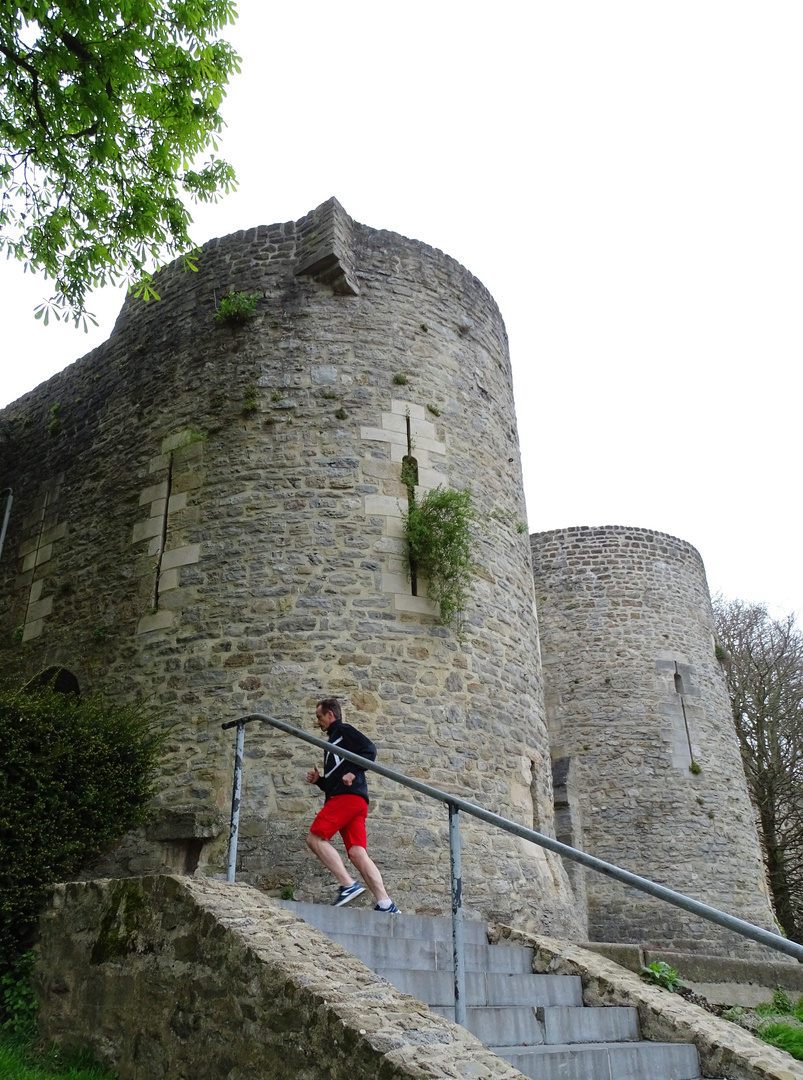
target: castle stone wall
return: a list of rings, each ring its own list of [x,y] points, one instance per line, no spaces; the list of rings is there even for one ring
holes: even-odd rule
[[[575,816],[580,818],[585,851],[768,929],[774,929],[757,835],[721,666],[715,655],[714,620],[702,560],[692,545],[665,534],[633,527],[568,528],[531,536],[548,721],[553,757],[572,767]],[[749,950],[754,947],[672,907],[589,871],[586,875],[590,940],[674,944],[677,948]]]
[[[170,732],[160,776],[155,819],[147,832],[129,839],[98,869],[107,874],[223,869],[234,741],[220,723],[255,710],[312,727],[316,699],[332,693],[342,698],[345,716],[377,742],[382,762],[535,827],[552,831],[552,790],[539,668],[529,545],[517,527],[525,515],[506,334],[499,312],[486,289],[459,264],[423,244],[354,223],[333,199],[297,222],[262,226],[205,244],[195,275],[171,265],[157,278],[158,304],[128,300],[107,343],[3,411],[0,485],[14,488],[14,508],[0,567],[0,664],[26,678],[49,666],[66,665],[85,692],[102,689],[123,702],[141,697],[163,704]],[[332,882],[303,845],[321,796],[303,780],[317,753],[255,723],[247,729],[239,874],[266,890],[326,901]],[[440,625],[431,599],[412,593],[403,561],[401,460],[410,450],[418,462],[421,491],[443,484],[472,488],[480,519],[479,571],[462,638]],[[578,933],[582,920],[559,858],[466,822],[463,867],[466,904],[478,916],[522,919],[559,933]],[[373,777],[369,843],[396,901],[404,910],[449,910],[447,824],[444,808]],[[214,321],[215,304],[230,289],[259,294],[257,317],[242,326],[220,327]]]

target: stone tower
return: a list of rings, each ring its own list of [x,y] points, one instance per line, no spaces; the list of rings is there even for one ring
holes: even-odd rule
[[[552,787],[540,676],[532,580],[507,342],[502,319],[489,293],[460,264],[426,245],[354,223],[333,199],[297,222],[256,228],[205,244],[196,274],[170,266],[158,276],[159,303],[127,301],[108,342],[4,411],[0,487],[13,487],[15,502],[0,566],[0,663],[26,678],[43,669],[65,668],[83,691],[102,690],[124,702],[143,697],[165,706],[169,731],[154,820],[97,869],[105,874],[167,870],[221,872],[234,753],[221,722],[256,710],[311,729],[316,699],[335,693],[351,720],[378,744],[382,762],[539,829],[552,830]],[[331,881],[304,847],[304,836],[321,797],[303,780],[318,751],[256,724],[248,728],[241,826],[241,879],[301,898],[328,899]],[[470,488],[481,517],[479,571],[462,637],[439,624],[437,607],[407,577],[402,534],[402,458],[416,457],[420,491],[443,485]],[[582,920],[559,858],[466,821],[463,863],[465,902],[475,916],[525,920],[557,934],[582,935]],[[406,912],[449,909],[446,810],[387,782],[372,778],[371,848],[395,899]],[[230,289],[258,296],[257,316],[238,327],[216,325],[215,305]]]
[[[531,536],[547,713],[555,776],[558,838],[625,868],[755,924],[774,930],[758,839],[721,666],[715,654],[714,621],[702,560],[692,545],[667,535],[639,528],[605,527],[556,530]],[[753,947],[703,921],[590,871],[586,879],[590,940],[642,942],[702,951],[732,948],[739,953]]]

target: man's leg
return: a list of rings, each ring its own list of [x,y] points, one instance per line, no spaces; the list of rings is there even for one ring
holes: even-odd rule
[[[369,857],[365,848],[356,845],[349,848],[348,853],[349,858],[375,897],[377,901],[386,901],[390,899],[385,889],[381,875],[373,860]],[[332,849],[335,856],[339,858],[338,853]]]
[[[344,888],[354,884],[354,879],[348,872],[337,850],[323,837],[311,832],[307,835],[306,841],[307,845]]]

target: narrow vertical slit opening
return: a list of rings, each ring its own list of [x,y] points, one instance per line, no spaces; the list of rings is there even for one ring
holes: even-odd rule
[[[685,705],[683,678],[679,671],[677,660],[675,663],[674,684],[676,693],[679,695],[683,718],[684,726],[689,753],[690,765],[694,765],[694,758],[690,736],[690,732]]]
[[[159,608],[159,590],[162,562],[167,540],[169,505],[172,489],[172,475],[173,457],[171,453],[168,463],[168,469],[166,483],[166,492],[159,546],[158,548],[154,586],[153,601],[154,610]]]
[[[415,508],[415,488],[419,482],[418,461],[412,454],[411,420],[408,412],[406,419],[407,453],[402,460],[401,479],[407,489],[408,513],[412,513]],[[411,590],[412,596],[417,596],[417,565],[411,554],[409,561],[410,567]]]

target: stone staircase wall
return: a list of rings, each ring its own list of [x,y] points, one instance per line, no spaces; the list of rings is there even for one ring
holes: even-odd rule
[[[497,927],[493,935],[498,939],[531,946],[534,950],[534,970],[542,973],[579,975],[582,979],[584,1004],[592,1006],[630,1006],[637,1009],[642,1038],[661,1042],[692,1041],[697,1047],[703,1076],[727,1077],[731,1080],[803,1080],[803,1063],[761,1041],[733,1023],[720,1019],[675,995],[644,982],[636,975],[610,960],[586,948],[549,938],[523,933],[511,927]]]
[[[495,1056],[476,1037],[393,988],[334,942],[254,888],[198,878],[168,876],[84,882],[57,886],[42,921],[34,988],[40,1001],[40,1037],[63,1046],[88,1047],[99,1061],[115,1069],[121,1080],[216,1080],[264,1076],[276,1080],[452,1080],[455,1076],[501,1080],[524,1080],[521,1073]]]
[[[522,1080],[522,1074],[488,1050],[477,1038],[390,985],[341,947],[277,902],[247,885],[233,885],[200,877],[162,877],[82,882],[56,886],[41,923],[34,988],[41,1003],[39,1035],[62,1046],[86,1046],[124,1080],[215,1080],[270,1076],[272,1080],[451,1080],[455,1077]],[[803,1065],[738,1028],[666,992],[647,985],[612,961],[579,947],[498,926],[496,936],[535,948],[535,971],[581,976],[584,1004],[636,1007],[642,1036],[660,1042],[695,1042],[704,1074],[738,1080],[803,1080]]]

